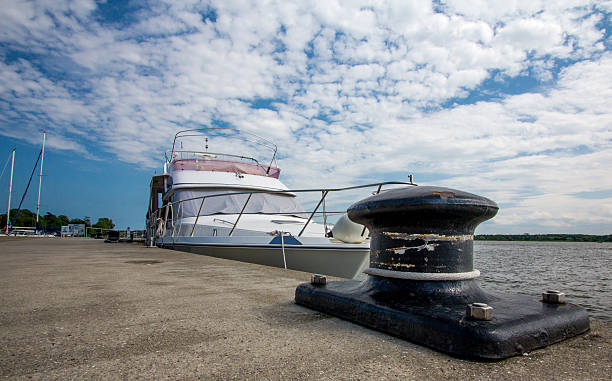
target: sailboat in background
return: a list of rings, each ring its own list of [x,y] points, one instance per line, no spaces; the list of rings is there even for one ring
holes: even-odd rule
[[[19,214],[21,207],[29,189],[32,179],[39,162],[40,161],[39,187],[38,192],[35,233],[38,233],[38,228],[40,205],[40,200],[42,184],[44,153],[46,138],[46,131],[43,131],[43,139],[42,146],[27,185],[16,212],[12,219],[10,218],[11,200],[14,168],[15,148],[12,149],[11,174],[10,178],[8,203],[7,212],[7,218],[5,230],[6,235],[9,235],[14,228],[14,224]]]
[[[15,147],[14,149],[13,147],[11,157],[12,155],[11,166],[11,170],[9,186],[8,201],[7,214],[6,223],[6,227],[5,231],[7,236],[9,233],[10,209],[11,201],[12,189],[13,175],[14,167],[15,151]],[[8,164],[8,159],[3,169],[2,174],[3,175],[6,168],[6,164]]]
[[[38,196],[37,200],[36,217],[36,227],[38,231],[39,221],[40,201],[41,191],[43,172],[44,154],[46,138],[46,131],[43,131],[43,140],[41,152],[41,161],[40,168],[39,181]]]

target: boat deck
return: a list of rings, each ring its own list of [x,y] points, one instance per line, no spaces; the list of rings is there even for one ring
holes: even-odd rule
[[[582,380],[607,380],[612,372],[612,323],[593,321],[589,333],[556,345],[521,356],[494,363],[465,361],[298,306],[293,301],[296,285],[309,280],[311,274],[126,243],[104,243],[100,240],[72,238],[5,238],[0,238],[0,348],[0,374],[1,378],[34,379],[179,379],[314,379],[319,380],[366,379],[493,380],[497,379]]]

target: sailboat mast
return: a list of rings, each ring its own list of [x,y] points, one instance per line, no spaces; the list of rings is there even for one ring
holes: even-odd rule
[[[43,140],[42,147],[41,160],[40,171],[39,180],[38,197],[36,215],[36,224],[38,227],[39,216],[40,204],[40,200],[41,188],[43,172],[44,152],[46,137],[46,133],[47,132],[43,131]]]
[[[8,236],[9,232],[9,224],[11,197],[12,190],[13,174],[14,162],[15,154],[15,150],[13,147],[12,152],[11,172],[9,186],[8,203],[7,214],[6,229],[6,233]]]

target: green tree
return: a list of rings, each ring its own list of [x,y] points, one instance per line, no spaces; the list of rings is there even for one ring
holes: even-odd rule
[[[78,218],[74,218],[69,221],[69,224],[83,224],[87,226],[91,226],[90,225],[89,221]]]
[[[67,216],[63,215],[59,215],[57,218],[57,220],[60,225],[60,226],[64,226],[68,225],[70,220]]]
[[[13,224],[13,226],[20,227],[34,227],[36,218],[34,213],[27,209],[20,209],[19,214]],[[0,217],[0,228],[6,228],[6,214],[2,214]],[[17,208],[11,209],[10,214],[10,219],[12,223],[17,213]]]
[[[17,209],[11,209],[10,219],[14,226],[19,227],[34,227],[36,218],[34,213],[27,209],[22,209],[20,210],[16,220],[13,222],[17,213]]]
[[[41,224],[46,227],[58,227],[57,222],[57,216],[49,212],[48,212],[42,217],[42,221]]]
[[[92,227],[96,228],[109,229],[113,229],[115,225],[111,219],[105,217],[103,218],[99,218],[96,224],[92,225]]]
[[[61,226],[57,220],[57,216],[52,213],[48,212],[42,217],[41,224],[42,225],[46,227],[59,227]]]

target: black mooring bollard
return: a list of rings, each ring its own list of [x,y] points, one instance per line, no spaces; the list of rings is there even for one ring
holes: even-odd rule
[[[390,190],[357,202],[348,209],[349,218],[368,227],[371,233],[370,250],[370,267],[364,271],[369,277],[364,281],[351,280],[322,283],[301,284],[296,290],[296,303],[419,343],[457,356],[486,359],[501,359],[531,351],[582,333],[589,329],[588,315],[584,309],[574,305],[548,302],[553,299],[518,295],[498,295],[484,292],[475,281],[479,274],[473,267],[473,233],[478,224],[497,214],[498,206],[487,198],[448,188],[420,186]]]

